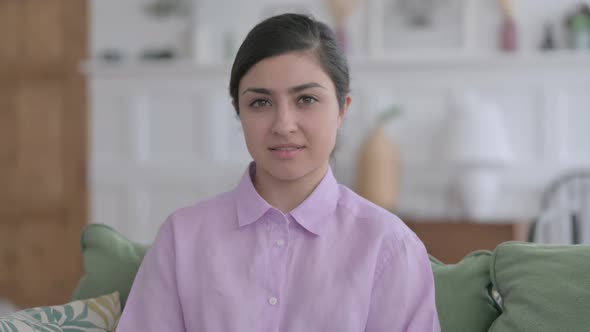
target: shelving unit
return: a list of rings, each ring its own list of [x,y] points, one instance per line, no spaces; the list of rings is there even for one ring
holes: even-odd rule
[[[436,135],[453,104],[453,96],[474,91],[500,105],[519,159],[500,182],[503,193],[498,202],[497,218],[503,220],[529,220],[535,214],[538,193],[542,184],[563,169],[572,165],[587,165],[590,161],[588,155],[590,126],[588,120],[590,81],[590,53],[558,51],[547,53],[480,53],[456,52],[407,53],[387,56],[355,57],[350,59],[354,103],[342,130],[335,173],[341,183],[354,188],[357,153],[371,123],[381,109],[395,103],[401,105],[406,115],[396,121],[395,140],[403,157],[403,182],[399,213],[422,221],[455,216],[447,194],[449,173],[436,162]],[[89,80],[89,88],[93,150],[91,171],[93,221],[108,223],[138,241],[147,243],[152,239],[160,223],[171,210],[230,188],[243,171],[243,166],[249,159],[227,89],[232,64],[198,64],[190,60],[110,63],[91,61],[81,66]],[[467,252],[464,248],[447,257],[454,260]]]
[[[533,67],[537,66],[544,67],[580,67],[587,64],[590,76],[590,50],[582,52],[578,51],[554,51],[550,52],[484,53],[446,52],[404,54],[375,57],[357,57],[348,59],[352,70],[359,70],[375,68],[402,68],[431,66],[442,67],[462,67],[466,66],[483,67]],[[201,75],[229,75],[231,68],[231,63],[207,64],[200,64],[187,60],[163,60],[161,61],[141,61],[113,63],[94,61],[88,61],[82,65],[82,70],[85,74],[115,76],[140,75],[152,74],[157,75],[161,74],[174,75],[192,75],[197,73]]]

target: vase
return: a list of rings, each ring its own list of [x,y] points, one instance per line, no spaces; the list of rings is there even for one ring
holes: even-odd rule
[[[371,132],[360,153],[357,174],[357,193],[368,200],[386,209],[391,211],[396,208],[398,199],[400,182],[399,178],[400,165],[397,147],[389,138],[386,134],[382,125],[377,127]]]

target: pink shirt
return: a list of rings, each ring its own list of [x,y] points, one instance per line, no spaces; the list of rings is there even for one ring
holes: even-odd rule
[[[324,331],[328,332],[395,331],[427,332],[440,330],[435,303],[433,274],[424,246],[412,231],[396,216],[362,198],[347,188],[338,184],[330,170],[309,197],[287,215],[270,206],[257,192],[251,180],[256,167],[252,164],[235,189],[214,198],[180,210],[171,215],[161,227],[154,244],[145,257],[135,280],[117,331],[192,332],[260,331],[303,332]]]

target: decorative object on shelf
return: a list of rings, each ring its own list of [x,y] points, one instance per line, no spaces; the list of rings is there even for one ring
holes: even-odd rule
[[[498,196],[498,178],[504,168],[513,162],[514,157],[499,109],[496,105],[483,99],[471,92],[457,97],[456,106],[451,112],[445,130],[446,138],[442,148],[443,157],[456,172],[451,190],[452,194],[459,204],[465,217],[475,220],[485,221],[493,218],[496,200]]]
[[[433,16],[437,5],[441,3],[441,1],[431,0],[399,0],[397,3],[397,7],[399,11],[403,14],[406,20],[406,25],[410,26],[419,27],[423,27],[430,26],[433,22]]]
[[[122,53],[118,50],[114,49],[106,49],[101,52],[100,52],[98,56],[100,60],[111,63],[120,62],[124,58]]]
[[[357,171],[357,193],[372,202],[390,211],[395,209],[398,200],[400,181],[400,164],[398,150],[396,146],[386,134],[384,128],[391,120],[399,115],[400,111],[399,107],[391,107],[390,109],[382,113],[378,118],[376,125],[371,131],[367,140],[364,144],[360,153]]]
[[[143,8],[145,12],[154,17],[159,18],[166,18],[172,16],[179,16],[190,15],[190,11],[192,4],[192,0],[153,0],[152,2],[145,4]]]
[[[163,48],[161,49],[147,49],[143,51],[140,55],[140,59],[143,60],[150,61],[154,61],[171,60],[177,57],[173,49]]]
[[[499,2],[502,14],[502,21],[500,29],[500,50],[509,52],[516,51],[518,47],[517,32],[517,27],[514,18],[512,5],[510,0],[499,0]]]
[[[150,0],[152,1],[142,6],[143,11],[152,17],[159,19],[181,18],[185,23],[183,28],[176,39],[173,52],[152,52],[146,56],[151,59],[155,58],[160,59],[173,57],[194,58],[197,52],[196,37],[196,0]],[[146,58],[145,52],[140,58]]]
[[[442,51],[455,51],[462,50],[465,45],[466,23],[465,14],[468,0],[369,0],[368,20],[369,24],[369,42],[376,44],[368,46],[379,56],[389,54],[398,54],[406,52],[427,51],[437,50]]]
[[[334,30],[337,37],[340,45],[343,50],[347,52],[349,47],[348,38],[348,34],[346,26],[348,17],[352,12],[358,3],[358,0],[326,0],[331,13],[334,20]]]
[[[540,45],[540,49],[543,50],[547,51],[548,50],[552,50],[556,48],[555,41],[553,25],[549,24],[551,23],[546,23],[544,27],[543,33],[543,37],[542,41]]]
[[[566,26],[568,31],[569,39],[569,43],[571,48],[578,49],[590,49],[590,5],[583,3],[581,3],[576,11],[566,17]]]

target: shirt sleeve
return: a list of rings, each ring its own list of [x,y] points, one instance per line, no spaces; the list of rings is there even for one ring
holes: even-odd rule
[[[408,331],[433,332],[440,332],[440,327],[435,300],[435,287],[433,274],[426,250],[421,241],[413,234],[386,251],[382,266],[378,268],[372,294],[369,316],[366,332],[404,332]]]
[[[137,331],[148,332],[152,331],[185,332],[184,322],[178,292],[175,269],[176,261],[174,235],[170,217],[161,227],[152,247],[147,251],[134,281],[126,304],[117,328],[117,332],[133,332]]]

